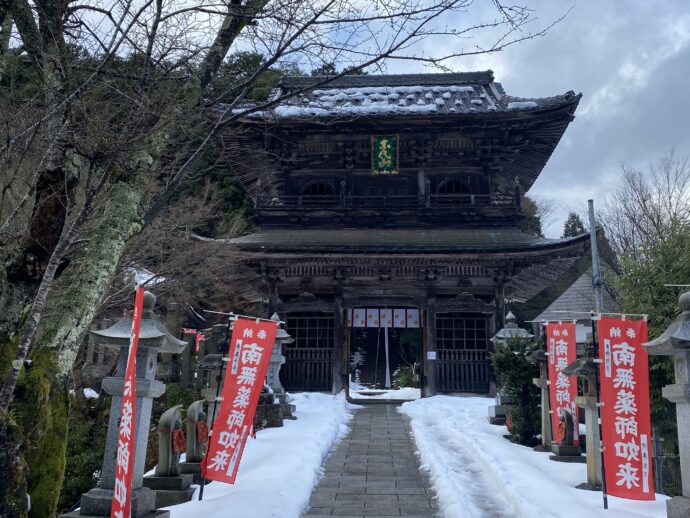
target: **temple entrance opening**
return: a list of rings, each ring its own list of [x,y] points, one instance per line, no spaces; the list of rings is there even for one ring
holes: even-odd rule
[[[348,347],[348,393],[350,398],[358,400],[379,399],[411,400],[421,397],[423,347],[421,321],[421,311],[417,308],[406,308],[356,308],[347,310],[346,330]]]

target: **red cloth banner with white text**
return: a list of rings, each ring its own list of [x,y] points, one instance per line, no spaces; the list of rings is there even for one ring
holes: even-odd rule
[[[548,373],[551,416],[552,436],[555,443],[560,443],[558,431],[561,417],[565,410],[569,411],[573,420],[573,445],[579,445],[579,424],[577,408],[575,401],[577,394],[577,385],[576,378],[566,376],[562,371],[570,364],[576,360],[576,326],[574,322],[552,322],[546,324],[546,336],[548,347]]]
[[[214,422],[208,451],[202,463],[202,473],[205,478],[228,483],[234,483],[246,440],[252,427],[254,416],[268,367],[278,325],[276,321],[239,318],[234,323],[229,356],[225,376],[219,413]]]
[[[612,496],[641,500],[655,500],[651,460],[651,427],[649,389],[648,355],[642,344],[647,341],[647,322],[642,320],[631,320],[618,317],[601,317],[598,323],[598,340],[600,364],[600,389],[602,432],[607,491]]]
[[[199,331],[195,329],[186,328],[182,328],[182,332],[186,334],[194,334],[195,336],[195,342],[194,349],[195,353],[199,353],[200,342],[204,340],[205,340],[203,334]]]
[[[136,358],[138,346],[141,317],[143,309],[144,289],[137,286],[136,291],[126,370],[125,374],[117,444],[114,489],[111,507],[111,518],[130,518],[131,506],[132,480],[134,461],[134,447],[136,404]]]

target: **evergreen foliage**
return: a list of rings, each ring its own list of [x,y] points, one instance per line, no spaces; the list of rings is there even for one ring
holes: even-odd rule
[[[543,237],[542,227],[540,217],[539,217],[537,204],[530,198],[528,196],[524,196],[521,201],[521,208],[525,218],[520,223],[520,228],[524,233],[541,237]]]
[[[587,232],[583,223],[579,215],[573,212],[570,212],[565,222],[563,231],[562,238],[574,237],[582,234]]]
[[[622,275],[614,280],[619,296],[619,302],[624,311],[631,313],[647,313],[649,317],[649,336],[651,340],[660,335],[679,313],[678,296],[680,290],[666,287],[663,284],[677,284],[690,282],[690,224],[670,228],[663,239],[645,243],[642,247],[642,254],[636,257],[628,256],[621,260]],[[673,359],[667,356],[649,356],[652,425],[664,439],[669,464],[663,492],[669,495],[681,494],[680,477],[678,461],[678,441],[676,424],[675,405],[662,397],[661,390],[664,386],[675,383]]]
[[[62,486],[57,509],[66,511],[79,501],[82,494],[97,486],[102,465],[108,426],[108,418],[110,403],[110,398],[101,393],[100,399],[86,399],[81,406],[76,398],[71,398],[70,417],[70,424],[67,443],[65,478]]]
[[[537,364],[530,361],[530,355],[540,347],[532,339],[521,337],[509,338],[505,343],[497,343],[491,357],[494,371],[497,378],[503,400],[510,402],[509,409],[511,419],[510,434],[510,441],[530,445],[535,443],[535,439],[541,428],[541,419],[539,407],[540,399],[540,389],[533,384],[532,379],[539,376],[539,369]]]

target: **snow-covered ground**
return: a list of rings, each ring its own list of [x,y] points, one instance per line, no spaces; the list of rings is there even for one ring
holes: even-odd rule
[[[198,501],[198,487],[191,502],[168,508],[172,518],[226,518],[230,516],[238,518],[297,518],[307,508],[311,492],[321,474],[321,464],[335,442],[348,432],[347,422],[351,419],[351,412],[355,407],[346,403],[343,392],[336,396],[318,393],[299,393],[292,395],[298,420],[285,420],[282,428],[265,429],[257,432],[255,440],[249,439],[244,452],[235,485],[213,482],[205,487],[203,501]]]
[[[355,399],[383,399],[400,401],[399,400],[407,401],[421,398],[421,391],[419,388],[405,387],[397,389],[370,389],[367,387],[350,380],[349,389],[349,397]]]
[[[548,453],[538,453],[529,448],[510,443],[503,436],[506,432],[505,427],[489,425],[487,407],[494,403],[492,398],[436,396],[402,404],[400,411],[411,418],[411,425],[424,468],[429,470],[440,508],[448,518],[461,517],[541,518],[552,517],[572,518],[591,517],[625,518],[648,517],[659,518],[666,517],[665,496],[657,495],[657,501],[645,502],[609,497],[609,510],[603,510],[601,493],[574,489],[576,485],[586,481],[586,465],[550,462]]]

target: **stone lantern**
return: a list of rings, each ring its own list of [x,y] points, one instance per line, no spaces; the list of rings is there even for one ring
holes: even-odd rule
[[[689,373],[690,363],[690,291],[681,295],[679,299],[681,314],[664,332],[661,336],[644,345],[650,355],[662,355],[673,356],[676,383],[662,388],[662,395],[670,401],[676,404],[676,412],[682,484],[682,496],[676,496],[667,501],[667,512],[668,518],[684,518],[690,516],[690,433],[690,377]]]
[[[273,347],[267,374],[267,383],[280,403],[285,418],[290,419],[294,419],[293,414],[294,406],[288,403],[284,388],[280,381],[279,374],[281,366],[285,363],[285,357],[283,354],[283,345],[293,343],[294,339],[279,325],[277,331],[275,342]],[[270,320],[279,321],[280,319],[277,313],[274,313]]]
[[[533,384],[540,388],[541,394],[540,402],[541,412],[541,445],[535,446],[535,451],[551,451],[552,441],[552,432],[550,418],[550,403],[548,391],[548,366],[546,352],[542,349],[534,351],[531,355],[530,362],[539,364],[540,372],[539,378],[533,378]]]
[[[150,489],[142,486],[153,398],[160,397],[165,391],[165,384],[155,379],[158,353],[180,354],[188,344],[174,337],[153,312],[156,300],[155,295],[145,291],[137,355],[136,376],[136,411],[134,433],[135,449],[132,482],[132,501],[131,514],[132,518],[149,517],[162,517],[170,515],[167,511],[154,512],[155,506],[155,493]],[[118,355],[116,375],[103,379],[102,388],[112,399],[104,457],[99,486],[82,495],[80,510],[66,515],[70,517],[101,516],[110,516],[115,477],[118,430],[132,321],[131,316],[119,320],[109,328],[91,332],[98,344],[115,351]]]
[[[504,327],[496,333],[496,335],[489,340],[495,344],[504,344],[511,338],[516,338],[514,337],[531,339],[534,336],[526,330],[518,326],[516,317],[511,311],[506,316],[506,322]]]
[[[578,377],[582,382],[582,396],[575,397],[575,403],[584,410],[585,415],[586,435],[585,443],[586,447],[587,483],[578,484],[577,488],[591,490],[601,490],[602,484],[601,445],[599,419],[599,399],[597,395],[597,386],[596,382],[597,370],[597,365],[595,361],[595,345],[591,331],[587,336],[584,356],[574,361],[563,370],[564,375]]]
[[[221,373],[223,366],[223,356],[228,354],[228,334],[230,330],[227,324],[217,324],[212,327],[210,340],[206,343],[203,358],[196,364],[197,370],[201,372],[202,387],[200,393],[208,404],[208,415],[211,423],[218,414],[219,402],[216,398],[222,389],[221,382]]]
[[[510,338],[521,338],[532,339],[533,335],[526,330],[518,326],[516,316],[510,311],[506,316],[506,323],[504,327],[496,333],[496,335],[489,340],[495,345],[505,345]],[[499,393],[496,398],[496,405],[489,406],[489,423],[494,424],[501,425],[505,424],[507,417],[506,405],[511,404],[511,401],[506,401],[505,397],[501,398],[499,386]]]

